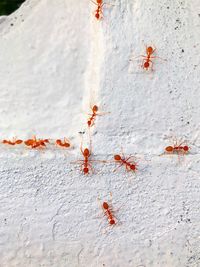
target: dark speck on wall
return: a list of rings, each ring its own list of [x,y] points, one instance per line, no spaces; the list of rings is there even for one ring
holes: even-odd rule
[[[183,54],[184,50],[184,49],[181,50]]]
[[[11,23],[10,26],[13,26],[15,24]]]

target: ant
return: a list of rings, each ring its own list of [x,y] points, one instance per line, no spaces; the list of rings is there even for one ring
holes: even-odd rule
[[[81,139],[81,144],[80,149],[82,154],[84,158],[83,160],[79,160],[75,162],[73,162],[71,163],[81,162],[81,168],[84,174],[89,174],[89,170],[92,169],[90,162],[91,160],[90,161],[91,151],[91,140],[90,143],[90,148],[85,148],[83,149],[82,145],[82,141]]]
[[[105,201],[101,204],[103,205],[100,204],[101,207],[105,216],[107,217],[109,224],[109,225],[113,225],[112,226],[117,224],[116,219],[113,213],[112,202],[112,195],[110,192],[111,201],[111,205],[107,204],[109,203]],[[98,197],[98,199],[100,203],[100,199]]]
[[[47,139],[36,139],[36,136],[33,136],[33,139],[29,139],[25,141],[24,142],[26,146],[30,146],[32,148],[42,147],[46,147],[46,143],[49,143],[49,140]]]
[[[146,47],[146,54],[147,54],[143,60],[143,61],[142,65],[143,69],[148,70],[150,66],[150,62],[152,67],[151,68],[153,71],[153,63],[151,59],[154,58],[152,55],[155,51],[157,49],[153,49],[150,45],[149,47]]]
[[[20,144],[24,141],[19,139],[16,140],[16,138],[13,138],[13,141],[7,140],[3,140],[2,142],[3,144],[16,145]]]
[[[91,137],[90,140],[90,144],[88,149],[87,147],[83,149],[82,143],[82,139],[81,142],[80,150],[84,158],[85,159],[79,160],[73,163],[80,162],[81,162],[81,168],[84,174],[89,174],[90,169],[91,169],[93,173],[93,169],[91,163],[92,162],[101,162],[105,163],[107,161],[95,160],[91,160],[90,158],[92,154],[91,149],[92,145],[91,144]]]
[[[57,139],[55,142],[57,146],[58,144],[58,146],[67,148],[70,147],[70,143],[68,139],[64,137],[64,141],[60,140],[61,139]]]
[[[124,155],[122,152],[123,157],[122,157],[119,155],[114,155],[114,157],[115,161],[120,163],[120,165],[116,168],[122,167],[120,166],[125,165],[127,171],[131,171],[136,172],[137,170],[137,163],[134,161],[128,161],[132,158],[134,157],[132,156],[131,156],[127,158],[126,159]]]
[[[106,3],[103,3],[103,0],[96,0],[96,2],[95,2],[91,0],[96,6],[97,4],[97,9],[95,11],[95,16],[97,20],[101,20],[99,19],[103,18],[103,10],[102,12],[103,5]]]
[[[95,105],[90,109],[92,109],[92,113],[90,118],[89,118],[87,122],[88,126],[88,127],[92,127],[94,124],[94,120],[95,122],[96,117],[98,114],[97,115],[98,110],[98,106],[96,105]]]
[[[176,143],[172,146],[167,146],[165,149],[165,153],[170,154],[185,154],[189,152],[189,147],[186,145],[184,145],[185,142],[184,141],[178,145],[176,140]]]
[[[89,114],[90,116],[87,122],[89,128],[93,126],[94,126],[95,122],[96,116],[99,116],[107,114],[108,113],[98,113],[99,107],[96,105],[95,104],[92,108],[91,106],[92,114]]]
[[[146,70],[149,70],[151,64],[151,69],[153,72],[153,63],[152,59],[157,58],[161,59],[162,60],[166,61],[166,59],[163,59],[157,56],[152,56],[156,50],[156,48],[154,48],[151,46],[146,46],[146,55],[141,55],[137,57],[141,57],[145,58],[143,59],[141,67]]]
[[[84,158],[83,163],[82,162],[83,169],[82,169],[84,174],[88,174],[89,172],[90,167],[92,169],[90,162],[89,164],[90,159],[89,159],[91,155],[91,151],[87,148],[86,147],[83,151],[82,144],[80,149],[82,154]]]

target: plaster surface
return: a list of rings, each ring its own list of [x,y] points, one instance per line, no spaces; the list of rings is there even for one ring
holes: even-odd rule
[[[199,135],[200,95],[200,6],[197,0],[156,0],[124,0],[112,2],[112,6],[104,5],[104,19],[99,22],[92,16],[96,6],[91,1],[65,0],[27,0],[14,14],[0,19],[0,131],[1,139],[7,139],[16,136],[23,139],[29,138],[34,134],[40,137],[54,139],[66,136],[71,140],[73,147],[67,151],[50,146],[45,150],[30,150],[22,146],[12,148],[0,145],[0,267],[42,266],[47,267],[53,266],[130,267],[200,267],[200,180],[199,176],[200,164],[200,139]],[[83,175],[80,170],[80,165],[72,162],[82,158],[80,151],[80,132],[85,132],[83,139],[84,147],[88,145],[87,121],[90,105],[98,104],[101,112],[110,112],[103,116],[99,116],[91,132],[93,159],[108,160],[107,164],[93,163],[94,173]],[[122,167],[113,172],[116,166],[112,161],[114,154],[121,153],[122,146],[125,154],[133,154],[137,158],[138,168],[136,175],[129,173]],[[168,61],[155,59],[154,72],[146,72],[141,69],[141,59],[129,60],[131,58],[145,53],[145,45],[153,45],[157,48],[156,55]],[[183,157],[160,155],[166,146],[170,145],[173,136],[187,141],[191,152]],[[97,198],[109,201],[111,191],[118,224],[111,229],[102,214]]]

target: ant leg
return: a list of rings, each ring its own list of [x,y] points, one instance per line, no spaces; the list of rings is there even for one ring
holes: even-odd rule
[[[152,52],[152,55],[156,50],[157,48],[154,46],[155,47]]]
[[[178,141],[175,135],[174,140],[174,146],[178,147],[176,146],[178,146]]]
[[[148,56],[148,46],[146,45],[145,44],[146,48],[146,53]]]
[[[143,59],[141,66],[143,69],[147,69],[149,68],[145,68],[144,65],[144,61],[145,63],[147,59],[145,59],[147,58]]]
[[[104,3],[106,2],[102,3],[102,7],[104,5],[112,6],[116,6],[115,5],[110,3]]]
[[[140,57],[142,57],[146,59],[146,56],[142,55],[140,55],[135,57],[134,57],[130,59],[128,60],[130,61],[134,61],[132,60]]]
[[[167,61],[167,59],[164,59],[160,57],[156,56],[151,56],[151,58],[156,58],[160,59],[164,61]]]
[[[149,61],[151,64],[151,71],[154,71],[153,66],[154,63],[150,60]]]
[[[83,156],[84,156],[83,145],[83,136],[81,136],[81,140],[80,149]]]
[[[111,208],[113,206],[112,203],[112,192],[110,192],[110,198]]]
[[[91,170],[94,175],[95,173],[94,169],[90,163],[88,163],[88,166]]]
[[[92,0],[90,0],[91,2],[98,6],[98,4]]]
[[[125,159],[124,150],[123,152],[123,147],[121,147],[121,152],[124,159]]]
[[[116,167],[113,171],[114,172],[124,164],[122,163],[120,163],[120,165]]]

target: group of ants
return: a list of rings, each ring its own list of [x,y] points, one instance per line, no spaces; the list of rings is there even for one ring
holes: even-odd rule
[[[24,141],[20,139],[13,138],[13,140],[3,140],[2,143],[7,145],[11,145],[11,146],[23,144],[23,143],[28,147],[32,149],[39,149],[44,148],[51,143],[49,139],[38,139],[34,135],[33,138]],[[83,159],[77,161],[81,163],[81,170],[85,176],[86,175],[89,174],[92,169],[92,164],[95,160],[91,159],[92,152],[91,147],[91,140],[90,142],[90,146],[83,149],[82,142],[81,143],[80,150],[82,154]],[[137,167],[138,165],[135,159],[135,157],[131,156],[127,157],[122,153],[121,155],[119,154],[114,155],[114,161],[119,164],[117,168],[124,166],[126,170],[131,172],[136,173],[138,169]],[[172,154],[183,155],[189,153],[189,147],[183,142],[178,145],[177,142],[173,145],[165,147],[165,151],[163,154],[167,153],[168,154]],[[108,202],[104,201],[101,205],[104,214],[108,219],[108,223],[113,226],[117,223],[112,206]],[[89,131],[95,124],[97,116],[105,115],[103,113],[99,113],[99,107],[95,104],[91,109],[91,114],[88,114],[87,124]],[[54,141],[54,144],[59,147],[66,149],[71,147],[70,141],[66,138],[62,139],[58,139]],[[105,162],[107,161],[102,161]]]
[[[143,58],[141,67],[145,70],[148,71],[150,68],[152,72],[153,70],[153,63],[152,59],[158,58],[162,60],[164,60],[161,58],[153,55],[155,52],[156,48],[154,48],[150,46],[146,46],[146,55],[142,55],[138,56]],[[116,154],[118,155],[114,155],[114,160],[120,164],[119,167],[121,166],[125,166],[126,170],[129,171],[136,172],[137,170],[137,164],[133,158],[132,156],[126,158],[123,153],[123,155]],[[182,142],[178,144],[176,140],[173,146],[167,146],[164,153],[170,154],[174,154],[183,155],[188,153],[189,151],[189,147],[184,143],[186,142]],[[114,225],[116,224],[116,220],[114,216],[112,206],[111,208],[107,202],[103,202],[101,206],[103,210],[104,214],[108,219],[108,221],[110,225]],[[97,0],[95,1],[91,0],[97,7],[98,8],[94,11],[94,15],[97,20],[101,20],[103,17],[103,7],[106,3],[103,2],[103,0]],[[84,160],[83,167],[83,171],[86,175],[89,171],[89,158],[91,154],[90,150],[87,148],[83,150],[81,147],[81,153],[83,154]],[[96,106],[97,105],[93,106],[92,111],[93,112],[91,117],[88,121],[88,125],[90,128],[93,124],[94,126],[94,121],[97,115],[100,115],[96,112],[98,111],[98,107]]]
[[[34,135],[33,138],[24,141],[19,139],[14,138],[13,140],[3,140],[2,143],[8,145],[13,145],[11,146],[18,145],[24,143],[28,147],[32,149],[42,148],[46,147],[48,143],[51,143],[49,139],[37,139]],[[121,155],[119,154],[114,155],[114,161],[119,164],[117,168],[123,166],[125,167],[126,171],[130,171],[136,173],[138,169],[137,166],[138,164],[133,156],[126,157],[123,153]],[[89,174],[92,169],[91,163],[95,160],[91,160],[92,151],[91,150],[91,141],[90,146],[83,149],[81,141],[80,150],[84,159],[78,161],[81,162],[81,170],[85,176],[86,175]],[[172,145],[165,147],[165,152],[162,154],[171,154],[184,155],[188,153],[189,149],[188,145],[184,141],[178,144],[177,141]],[[149,70],[149,69],[153,70],[153,63],[152,59],[159,58],[159,57],[153,55],[156,49],[150,46],[146,46],[146,55],[141,55],[137,57],[143,57],[142,66],[143,70]],[[107,217],[109,225],[116,225],[117,222],[112,205],[108,204],[105,200],[101,205],[104,215]],[[89,116],[87,121],[87,125],[89,129],[95,125],[95,121],[97,116],[103,115],[103,113],[99,113],[99,108],[96,104],[91,107],[91,114],[88,114]],[[96,0],[96,2],[90,0],[98,7],[95,11],[95,18],[100,21],[103,17],[103,13],[102,11],[104,3],[103,0]],[[54,141],[54,144],[59,147],[66,149],[71,147],[70,141],[66,138],[62,139],[58,139]]]

